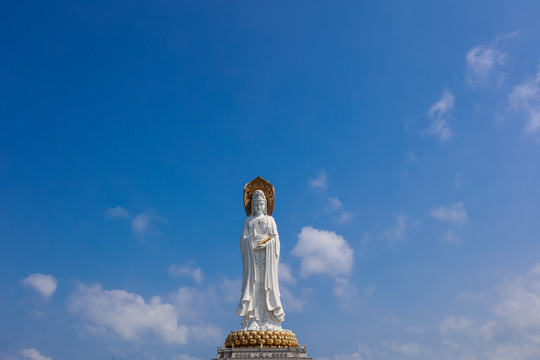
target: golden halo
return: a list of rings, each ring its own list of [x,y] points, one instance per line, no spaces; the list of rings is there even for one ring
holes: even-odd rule
[[[275,197],[275,193],[274,186],[270,183],[262,178],[258,176],[258,177],[246,184],[244,188],[244,205],[246,213],[249,217],[251,214],[251,201],[252,197],[256,190],[261,190],[264,192],[267,202],[267,214],[272,215],[274,207]]]

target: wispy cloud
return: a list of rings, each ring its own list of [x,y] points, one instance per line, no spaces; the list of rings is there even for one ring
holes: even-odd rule
[[[124,208],[120,206],[116,206],[114,207],[110,207],[106,209],[105,213],[105,217],[108,218],[129,218],[129,211]]]
[[[491,77],[495,76],[499,82],[504,78],[505,74],[501,73],[497,73],[498,68],[502,67],[507,61],[508,55],[499,48],[508,40],[517,36],[517,32],[513,32],[497,36],[495,40],[488,44],[484,44],[473,47],[467,53],[465,57],[467,68],[467,81],[472,84],[476,85],[486,83]]]
[[[506,282],[498,287],[497,297],[490,301],[494,304],[492,308],[492,315],[483,320],[454,315],[444,318],[439,325],[439,331],[443,338],[443,343],[447,345],[442,351],[448,356],[443,359],[449,358],[492,360],[531,360],[540,358],[540,339],[539,335],[540,323],[540,270],[540,264],[538,264],[525,275]]]
[[[451,119],[451,115],[454,109],[454,95],[449,90],[445,89],[440,99],[433,105],[432,105],[427,114],[431,121],[431,125],[424,131],[427,133],[439,137],[442,142],[450,139],[453,134],[448,123]]]
[[[389,229],[384,232],[384,236],[388,239],[393,240],[399,240],[405,235],[407,227],[408,221],[408,216],[404,213],[399,213],[395,218],[395,222],[392,228]]]
[[[337,215],[338,216],[333,219],[337,222],[340,223],[347,223],[351,221],[352,217],[352,212],[345,210],[345,209],[339,198],[335,197],[329,197],[328,200],[328,204],[330,212],[336,213]]]
[[[471,83],[481,83],[486,80],[494,68],[498,65],[504,65],[506,58],[506,54],[491,46],[485,45],[481,45],[472,48],[466,55],[466,60],[468,72],[467,80]]]
[[[401,356],[405,356],[409,357],[412,356],[414,357],[419,355],[421,350],[421,346],[416,343],[410,343],[388,342],[384,342],[384,341],[380,343],[382,345],[393,353]]]
[[[467,221],[467,213],[462,202],[454,202],[447,206],[440,206],[435,208],[431,210],[431,215],[436,218],[440,220],[449,222],[454,223],[463,223]]]
[[[35,273],[30,275],[22,281],[23,285],[24,285],[40,293],[44,298],[50,298],[54,293],[57,287],[57,282],[55,276],[38,273]]]
[[[158,214],[153,211],[147,211],[136,216],[132,221],[132,229],[134,233],[141,235],[146,233],[151,230],[156,222],[162,222],[166,220],[162,216]]]
[[[413,163],[418,161],[418,158],[412,150],[408,150],[406,154],[406,162]]]
[[[295,284],[296,282],[296,278],[293,274],[291,268],[286,264],[282,262],[280,262],[278,271],[279,281],[282,282],[291,284]]]
[[[536,134],[540,128],[540,71],[533,77],[514,87],[509,96],[510,107],[524,115],[526,120],[525,133],[530,134]]]
[[[461,243],[461,239],[458,235],[457,236],[453,230],[449,230],[444,234],[442,238],[444,242],[457,244]]]
[[[42,355],[39,351],[34,348],[29,348],[21,351],[20,353],[24,358],[32,360],[52,360],[52,358],[47,356]]]
[[[308,182],[311,188],[318,189],[326,189],[327,187],[327,176],[326,172],[327,171],[321,170],[314,179],[309,179]]]
[[[455,316],[449,316],[442,321],[439,325],[439,331],[442,335],[446,335],[452,332],[458,332],[470,329],[477,324],[474,321],[465,317]]]
[[[187,261],[184,265],[180,266],[173,264],[169,266],[168,271],[170,275],[175,277],[184,276],[189,276],[198,283],[202,282],[204,277],[201,267],[195,267],[193,261]]]

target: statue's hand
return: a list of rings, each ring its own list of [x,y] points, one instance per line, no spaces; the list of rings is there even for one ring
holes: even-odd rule
[[[266,247],[266,243],[261,245],[257,244],[256,246],[256,249],[261,249]]]

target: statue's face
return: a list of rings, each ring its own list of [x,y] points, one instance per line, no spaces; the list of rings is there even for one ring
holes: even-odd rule
[[[256,201],[252,203],[252,209],[255,215],[259,215],[263,213],[264,212],[264,208],[266,205],[267,204],[263,201]]]

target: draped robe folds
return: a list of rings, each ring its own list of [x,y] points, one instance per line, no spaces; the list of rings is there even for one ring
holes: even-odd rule
[[[276,224],[273,217],[265,214],[266,220],[266,234],[257,233],[255,222],[256,216],[248,216],[245,220],[240,241],[243,267],[243,277],[240,302],[236,311],[237,314],[242,317],[242,325],[245,330],[251,322],[256,321],[260,327],[265,326],[262,322],[261,314],[265,312],[263,317],[270,317],[269,321],[279,328],[281,323],[284,319],[284,313],[280,299],[280,295],[278,281],[278,266],[280,251],[280,243]],[[256,251],[264,251],[265,260],[263,276],[262,280],[259,272],[256,267]],[[263,238],[271,236],[270,240],[266,242],[264,249],[255,249],[254,237]],[[264,290],[262,305],[257,299],[258,294],[255,292],[262,287]]]

